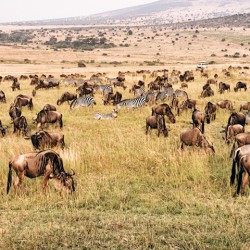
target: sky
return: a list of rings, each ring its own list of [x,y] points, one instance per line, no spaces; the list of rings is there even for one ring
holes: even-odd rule
[[[0,22],[28,21],[69,17],[80,16],[86,16],[103,12],[113,10],[139,5],[149,3],[156,1],[157,0],[2,0],[0,6],[1,13],[0,18]]]

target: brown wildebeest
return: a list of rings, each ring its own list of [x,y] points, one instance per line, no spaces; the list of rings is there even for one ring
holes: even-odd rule
[[[0,102],[5,103],[6,103],[6,99],[5,94],[1,89],[0,92]]]
[[[30,110],[34,109],[33,108],[33,105],[32,98],[29,97],[25,95],[21,94],[20,94],[15,98],[14,102],[14,106],[21,108],[22,108],[22,107],[27,105]]]
[[[2,135],[4,137],[6,133],[6,128],[7,128],[9,127],[4,128],[2,124],[2,122],[0,119],[0,132]]]
[[[202,112],[196,109],[195,108],[192,114],[193,128],[196,127],[197,127],[201,130],[202,134],[204,134],[204,130],[205,118],[205,114]]]
[[[205,98],[206,97],[214,96],[214,92],[211,88],[210,86],[206,88],[201,92],[201,97]]]
[[[240,81],[238,82],[237,83],[235,88],[234,86],[234,91],[237,92],[237,91],[242,89],[242,88],[246,91],[247,90],[247,86],[246,83],[244,83]]]
[[[250,144],[250,132],[243,132],[245,133],[240,133],[235,136],[233,145],[230,153],[230,157],[232,157],[232,155],[233,155],[235,151],[236,145],[239,147]]]
[[[235,178],[237,175],[237,187],[234,197],[238,195],[239,195],[241,189],[241,194],[243,195],[245,190],[245,186],[250,184],[249,179],[249,170],[245,169],[243,169],[243,167],[241,164],[241,160],[245,158],[245,156],[249,156],[250,152],[250,145],[245,145],[235,150],[232,166],[232,168],[230,180],[230,184],[231,186],[234,184]],[[244,173],[243,181],[242,178],[243,170],[245,170],[245,175]],[[236,164],[238,173],[236,174]]]
[[[216,104],[212,103],[213,102],[208,102],[205,107],[205,118],[207,123],[209,124],[211,120],[215,120],[216,118]]]
[[[227,126],[236,124],[240,124],[244,127],[246,122],[246,118],[245,114],[244,114],[241,112],[235,113],[237,112],[234,112],[229,116]]]
[[[217,85],[217,81],[213,79],[208,79],[207,82],[208,84],[212,84]]]
[[[184,145],[186,146],[190,146],[194,147],[195,146],[203,148],[206,150],[211,150],[213,154],[215,151],[213,145],[210,144],[200,130],[201,129],[195,128],[193,128],[181,133],[180,136],[181,145],[180,148],[183,149],[184,149]]]
[[[46,148],[52,148],[58,146],[59,146],[63,149],[65,145],[64,140],[64,135],[61,133],[53,132],[49,132],[41,130],[37,132],[30,137],[32,144],[33,145],[35,149],[43,150]]]
[[[17,78],[14,78],[11,88],[12,88],[12,91],[16,91],[14,90],[16,89],[20,90],[20,83],[17,82]]]
[[[32,120],[37,123],[37,127],[43,129],[46,124],[51,123],[55,123],[60,126],[61,129],[63,127],[62,114],[56,111],[51,111],[41,110],[37,115],[37,117]]]
[[[57,100],[57,105],[60,105],[67,101],[69,105],[69,101],[72,101],[76,99],[77,97],[77,95],[72,93],[66,92],[64,93],[63,93],[61,97]]]
[[[219,85],[219,93],[222,94],[227,90],[227,92],[230,92],[230,85],[222,82],[220,82]]]
[[[12,121],[14,119],[21,116],[22,112],[20,108],[15,106],[14,105],[13,103],[10,105],[9,114],[11,118]]]
[[[56,111],[56,107],[53,105],[49,104],[45,104],[45,107],[44,105],[43,110],[48,111]]]
[[[228,100],[222,100],[216,103],[216,104],[219,108],[223,109],[227,109],[231,111],[233,111],[233,106],[232,101]]]
[[[246,103],[242,103],[240,106],[240,110],[239,111],[245,110],[249,111],[250,109],[250,102],[244,102]]]
[[[161,132],[163,133],[164,137],[167,137],[168,135],[168,131],[166,127],[164,115],[159,115],[157,114],[153,116],[148,116],[146,119],[146,134],[148,134],[149,128],[152,129],[158,129],[158,137],[159,137]]]
[[[233,141],[236,135],[242,133],[244,133],[244,126],[243,126],[240,124],[235,124],[233,125],[229,125],[229,126],[224,129],[226,130],[220,131],[223,133],[224,131],[226,135],[225,140],[227,144],[228,142],[228,144],[232,141]]]
[[[116,91],[115,95],[114,93],[109,93],[104,96],[103,97],[104,105],[106,105],[110,103],[110,101],[114,101],[112,103],[113,105],[117,105],[120,101],[121,103],[122,95],[120,92]]]
[[[27,136],[28,131],[28,127],[26,118],[23,116],[19,116],[21,117],[17,117],[10,123],[13,123],[14,127],[14,129],[13,133],[18,133],[19,136],[21,132],[23,136]]]
[[[189,109],[195,109],[196,107],[196,100],[188,99],[186,100],[184,100],[181,104],[179,108],[178,106],[177,113],[179,116],[182,111],[187,111]]]
[[[16,173],[17,177],[13,184],[15,189],[19,186],[23,189],[23,184],[24,176],[31,178],[35,178],[43,175],[43,191],[46,193],[48,187],[48,183],[49,179],[55,179],[56,183],[56,188],[66,191],[67,193],[71,193],[75,191],[74,181],[72,177],[74,173],[70,174],[65,172],[62,159],[59,154],[51,150],[47,150],[36,153],[38,152],[33,152],[21,155],[13,158],[9,163],[9,169],[7,187],[7,193],[8,195],[12,182],[12,168]]]
[[[176,122],[175,117],[170,108],[169,105],[164,103],[165,104],[161,104],[152,108],[152,116],[156,114],[162,115],[166,115],[169,119],[171,123],[175,123]]]

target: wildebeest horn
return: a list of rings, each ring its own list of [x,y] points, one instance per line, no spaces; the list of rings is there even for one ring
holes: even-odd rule
[[[24,139],[26,140],[28,140],[32,137],[28,136],[25,136]]]
[[[71,169],[72,171],[73,172],[68,174],[71,176],[75,175],[75,171],[72,169]]]
[[[227,130],[224,130],[220,131],[220,133],[225,133],[226,131]]]

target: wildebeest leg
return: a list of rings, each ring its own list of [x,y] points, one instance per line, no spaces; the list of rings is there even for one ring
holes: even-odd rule
[[[19,182],[19,177],[17,176],[13,184],[15,190],[16,192]]]
[[[241,191],[241,195],[244,195],[245,191],[245,188],[246,186],[249,182],[249,175],[246,171],[245,173],[242,181]]]
[[[48,190],[48,183],[50,176],[51,173],[47,173],[46,175],[45,173],[43,180],[43,184],[42,185],[44,194],[46,194]]]

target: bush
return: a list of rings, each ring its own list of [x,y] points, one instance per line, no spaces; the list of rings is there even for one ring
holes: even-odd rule
[[[78,67],[86,67],[85,63],[83,61],[79,61],[78,63]]]

